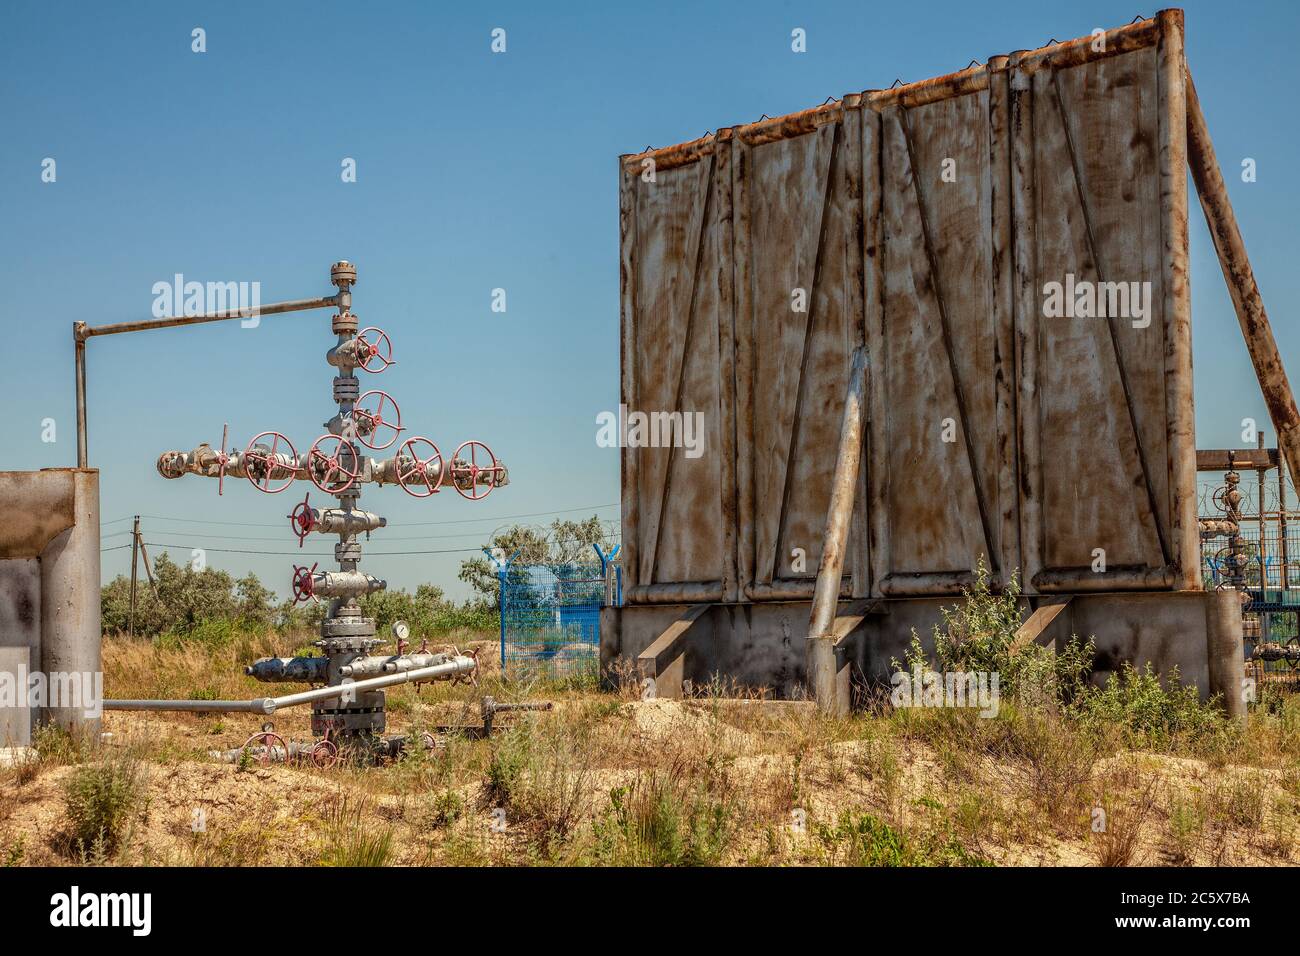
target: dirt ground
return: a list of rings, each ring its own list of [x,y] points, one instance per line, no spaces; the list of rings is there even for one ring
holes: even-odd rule
[[[479,699],[553,701],[553,710],[502,715],[491,739],[440,733],[438,747],[377,766],[228,763],[211,754],[239,747],[262,723],[252,715],[106,713],[99,747],[46,746],[38,757],[0,771],[0,866],[75,863],[213,865],[1083,865],[1292,865],[1300,861],[1300,753],[1291,724],[1260,714],[1232,750],[1202,755],[1144,752],[1088,741],[1064,724],[1008,715],[987,722],[945,713],[884,713],[839,719],[820,716],[809,703],[725,699],[641,700],[635,687],[607,694],[588,682],[504,682],[487,668],[481,683],[397,689],[389,695],[389,733],[417,733],[448,725],[477,726]],[[138,782],[112,846],[89,846],[73,837],[67,788],[89,768],[127,764]],[[222,696],[256,696],[237,679],[209,673],[187,650],[176,660],[132,647],[108,652],[106,668],[134,695],[156,684],[206,686],[223,680]],[[309,740],[309,713],[302,709],[274,715],[276,730],[288,739]],[[181,673],[163,680],[149,669],[165,666]]]

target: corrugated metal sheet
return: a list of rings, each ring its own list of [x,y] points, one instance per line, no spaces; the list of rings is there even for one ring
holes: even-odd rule
[[[1015,53],[937,80],[857,95],[791,116],[721,131],[702,140],[621,159],[623,401],[631,410],[704,412],[706,453],[692,460],[679,448],[627,448],[623,454],[623,520],[630,602],[807,598],[817,569],[851,351],[864,341],[870,353],[868,448],[844,593],[857,596],[943,594],[959,589],[982,554],[1003,581],[1016,568],[1032,591],[1199,588],[1188,323],[1185,139],[1181,13],[1167,10],[1155,19],[1036,51]],[[1143,329],[1126,320],[1043,318],[1043,288],[1069,274],[1082,281],[1150,282],[1153,321]],[[807,310],[795,310],[796,289],[807,291]],[[1100,549],[1107,570],[1093,570]]]

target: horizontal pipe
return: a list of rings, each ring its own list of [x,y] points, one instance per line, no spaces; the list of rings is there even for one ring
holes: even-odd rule
[[[336,306],[339,300],[337,295],[288,301],[247,309],[227,310],[220,312],[194,316],[168,317],[156,319],[96,326],[90,326],[78,323],[74,335],[81,340],[92,337],[153,329],[191,325],[235,319],[245,319],[253,317]]]
[[[1112,568],[1105,571],[1091,572],[1081,569],[1045,569],[1032,576],[1031,582],[1034,588],[1040,592],[1061,593],[1076,593],[1143,590],[1168,590],[1174,588],[1175,580],[1173,572],[1166,568]]]
[[[678,582],[641,585],[627,589],[625,596],[628,603],[641,604],[689,604],[721,601],[723,597],[723,585],[721,581],[710,582]]]
[[[327,700],[404,683],[435,680],[473,671],[478,665],[472,657],[460,656],[439,665],[277,697],[242,701],[225,700],[203,701],[179,700],[103,700],[103,709],[118,711],[249,712],[272,715],[278,709]]]
[[[103,709],[114,711],[154,711],[212,713],[232,713],[243,712],[269,714],[274,713],[275,707],[272,698],[261,698],[245,701],[225,700],[165,700],[137,699],[103,700]]]
[[[271,699],[276,708],[295,706],[305,703],[313,703],[339,697],[346,693],[364,692],[404,683],[438,679],[472,671],[477,667],[477,663],[472,657],[458,656],[445,663],[353,682],[347,684],[315,689]]]

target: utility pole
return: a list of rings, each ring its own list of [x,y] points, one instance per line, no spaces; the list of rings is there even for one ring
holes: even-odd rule
[[[132,554],[130,588],[130,605],[128,629],[128,635],[135,636],[134,628],[137,594],[137,561],[140,545],[140,515],[134,515],[132,538]]]

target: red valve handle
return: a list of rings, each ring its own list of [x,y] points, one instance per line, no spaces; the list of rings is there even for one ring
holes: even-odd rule
[[[395,443],[402,429],[400,408],[392,397],[380,390],[372,390],[362,394],[355,404],[352,414],[356,439],[373,450],[383,450]],[[382,444],[373,443],[382,437],[381,429],[391,429],[392,435]],[[390,404],[392,409],[385,418],[385,410]],[[372,409],[365,406],[368,401],[376,407]]]
[[[471,440],[463,443],[454,453],[451,468],[451,482],[456,491],[468,500],[479,500],[488,496],[495,486],[496,476],[503,470],[488,447],[478,440]],[[490,472],[493,479],[486,484],[479,484],[478,476]],[[463,461],[461,452],[469,448],[469,460],[467,464],[457,464]],[[483,454],[491,464],[479,464]],[[461,482],[468,480],[468,488],[461,488]]]
[[[291,524],[291,531],[298,536],[300,548],[303,546],[306,536],[316,527],[317,521],[315,514],[309,503],[309,492],[305,497],[303,502],[299,503],[288,517]]]
[[[311,748],[309,755],[312,762],[317,768],[326,769],[333,767],[339,760],[339,747],[331,740],[326,738],[319,741]]]
[[[284,760],[287,764],[289,757],[289,748],[283,737],[272,731],[261,731],[250,736],[241,749],[241,753],[248,753],[252,760],[263,766],[268,766],[275,761],[275,754],[277,746],[282,752]],[[262,747],[261,754],[252,754],[254,747]]]
[[[314,563],[310,569],[305,566],[294,566],[294,572],[291,586],[294,598],[294,604],[303,603],[314,598],[314,584],[313,579],[318,563]]]
[[[250,440],[243,454],[242,459],[246,476],[256,489],[270,494],[281,492],[291,486],[296,477],[297,452],[288,438],[278,432],[268,431],[259,434]],[[288,454],[294,465],[288,478],[272,482],[272,476],[276,468],[286,467],[279,462],[281,442],[288,450]],[[274,436],[269,451],[260,451],[255,448],[259,440],[268,436]]]
[[[443,472],[443,461],[441,453],[437,446],[429,439],[418,436],[407,440],[400,446],[395,462],[398,484],[409,494],[418,498],[426,498],[438,492]],[[420,452],[425,445],[432,449],[432,454],[422,458]],[[403,467],[403,455],[408,455],[413,461],[409,466]],[[436,473],[436,482],[432,473]]]
[[[328,434],[320,437],[312,445],[308,458],[308,474],[314,484],[326,494],[337,495],[348,489],[356,481],[360,467],[360,457],[353,445],[339,435]]]
[[[360,368],[371,373],[379,373],[394,363],[392,345],[388,335],[377,327],[368,327],[358,332],[355,339],[355,357]],[[373,342],[366,338],[367,333],[375,333]]]

